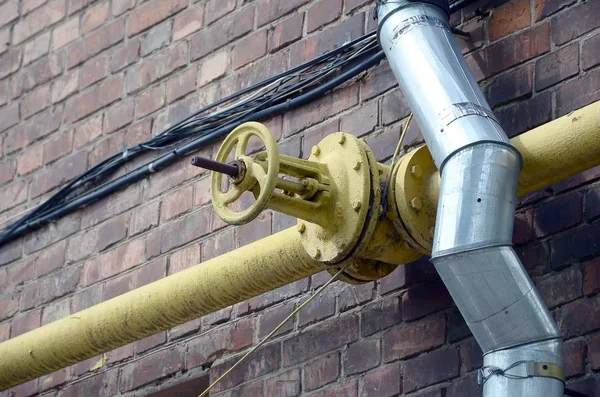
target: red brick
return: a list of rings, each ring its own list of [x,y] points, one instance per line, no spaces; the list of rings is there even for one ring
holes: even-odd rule
[[[158,195],[196,176],[195,167],[174,167],[174,169],[167,169],[151,178],[149,182],[149,187],[145,191],[145,196],[147,200]]]
[[[82,18],[81,27],[82,34],[86,34],[103,25],[106,21],[109,15],[109,7],[110,5],[108,1],[104,1],[92,7],[87,8]]]
[[[80,34],[79,26],[80,22],[79,16],[78,16],[63,23],[55,28],[52,32],[52,50],[54,51],[59,49],[63,47],[69,43],[79,38]]]
[[[224,355],[241,350],[251,345],[254,340],[254,335],[255,323],[254,319],[247,318],[218,328],[214,328],[189,342],[188,345],[188,354],[186,360],[186,368],[190,369],[213,362]]]
[[[39,390],[38,385],[38,379],[30,381],[10,389],[10,397],[24,397],[31,396],[37,394]]]
[[[402,320],[402,309],[398,297],[387,297],[382,300],[374,302],[363,307],[361,311],[361,334],[363,337],[368,336],[400,323]]]
[[[43,311],[41,324],[45,325],[50,323],[64,318],[70,315],[70,303],[68,298],[62,300],[50,303],[48,306],[44,307]]]
[[[340,126],[340,130],[357,136],[361,136],[373,131],[377,127],[379,110],[377,101],[372,101],[364,104],[359,108],[355,109],[341,117]]]
[[[390,397],[398,395],[401,391],[401,381],[402,377],[400,372],[400,368],[397,364],[392,366],[381,367],[373,371],[369,372],[364,376],[362,384],[362,391],[360,395],[366,397]]]
[[[206,3],[206,24],[211,24],[215,21],[219,19],[233,11],[236,7],[236,0],[208,0]]]
[[[202,253],[202,260],[205,261],[231,251],[235,249],[236,245],[235,233],[235,229],[230,228],[221,232],[212,234],[204,243]]]
[[[167,103],[171,103],[184,96],[191,92],[195,91],[196,87],[197,71],[196,67],[192,67],[180,73],[167,81],[166,88],[166,93]]]
[[[308,289],[308,278],[306,278],[268,292],[238,304],[238,315],[242,315],[261,310],[267,307],[283,301],[307,291]]]
[[[296,41],[302,37],[302,32],[304,20],[304,13],[295,13],[289,18],[274,26],[274,27],[270,36],[269,45],[269,51],[274,52]]]
[[[154,201],[143,206],[136,208],[136,210],[132,212],[131,217],[129,224],[129,232],[131,236],[135,235],[148,230],[153,227],[158,225],[159,205],[159,201]]]
[[[483,365],[483,353],[481,349],[473,337],[459,343],[459,347],[462,365],[462,372],[469,372],[475,369],[481,368]]]
[[[168,350],[164,350],[157,353],[143,358],[127,365],[122,370],[122,380],[120,384],[120,388],[121,392],[132,390],[149,383],[174,374],[182,369],[182,353],[179,347],[177,346]]]
[[[267,48],[267,29],[262,30],[248,35],[238,42],[235,46],[233,54],[234,61],[233,65],[236,70],[261,57],[266,54]]]
[[[280,323],[292,313],[295,307],[294,302],[289,302],[284,304],[264,311],[259,319],[259,339],[261,340],[274,330]],[[274,336],[280,336],[286,334],[294,329],[294,319],[292,318],[286,322]]]
[[[35,175],[31,190],[31,196],[36,197],[72,179],[87,169],[87,153],[83,152],[78,152],[57,162],[53,167],[44,169],[43,171]]]
[[[0,321],[11,317],[18,311],[19,307],[19,293],[12,292],[14,293],[7,293],[0,296]]]
[[[0,54],[4,53],[9,48],[10,42],[10,29],[8,28],[6,29],[0,30]]]
[[[408,116],[410,112],[410,109],[406,100],[404,96],[400,90],[395,90],[388,93],[383,97],[382,104],[382,121],[383,125],[388,125],[396,122]]]
[[[518,98],[531,95],[533,88],[533,65],[528,64],[500,76],[498,78],[494,78],[488,87],[487,92],[487,97],[489,104],[492,108],[506,103]]]
[[[404,362],[403,367],[403,390],[405,393],[446,380],[450,379],[459,375],[459,356],[458,351],[454,348],[444,348],[417,357]]]
[[[97,115],[89,118],[82,123],[77,126],[74,131],[74,147],[79,148],[84,146],[88,143],[94,140],[102,135],[103,123],[103,117],[101,113]]]
[[[557,16],[552,19],[552,39],[555,44],[561,45],[578,37],[587,32],[600,26],[600,0],[590,0],[573,7]]]
[[[592,369],[596,370],[600,369],[600,336],[596,335],[597,336],[590,337],[588,341],[588,360],[590,364]]]
[[[112,5],[112,11],[113,15],[117,16],[135,7],[136,0],[113,0]]]
[[[332,22],[340,17],[342,12],[342,0],[321,0],[314,4],[308,9],[306,14],[307,22],[306,24],[308,33],[312,32],[327,24]]]
[[[3,342],[9,339],[10,337],[10,322],[6,322],[6,323],[0,325],[0,342]]]
[[[137,64],[135,68],[130,68],[127,73],[127,92],[132,92],[144,87],[174,71],[174,70],[187,64],[187,46],[185,42],[180,42],[150,57],[146,58],[141,62]]]
[[[353,106],[358,103],[358,87],[351,85],[350,86],[339,89],[330,94],[313,101],[310,108],[302,107],[285,113],[284,118],[284,136],[290,136],[308,127],[316,124],[331,116],[336,114]]]
[[[197,6],[189,8],[175,17],[173,25],[172,40],[175,41],[186,37],[202,28],[204,15],[204,6],[201,4]]]
[[[535,223],[538,236],[544,236],[552,234],[574,226],[578,224],[582,221],[582,209],[583,211],[582,194],[579,192],[571,192],[544,203],[535,209]]]
[[[128,98],[117,103],[106,111],[105,116],[105,131],[107,134],[116,131],[121,128],[127,125],[133,121],[134,111],[134,99]]]
[[[267,78],[281,73],[288,69],[288,56],[286,52],[279,52],[268,57],[264,57],[257,61],[252,65],[241,69],[239,73],[236,77],[236,89],[239,90],[244,89],[252,85],[265,80]]]
[[[66,240],[64,240],[46,249],[40,254],[36,260],[36,273],[37,277],[42,276],[59,268],[62,267],[65,260]]]
[[[315,299],[301,310],[298,315],[298,322],[299,328],[315,322],[325,319],[334,315],[335,313],[335,304],[336,300],[335,293],[332,289],[322,292],[319,298]]]
[[[437,347],[443,344],[445,340],[445,320],[444,315],[440,313],[425,318],[416,322],[407,324],[401,328],[396,328],[384,334],[383,341],[383,358],[384,362],[388,362],[409,357],[414,355]]]
[[[140,55],[144,57],[153,52],[169,44],[171,36],[171,21],[167,21],[153,28],[148,32],[145,35],[141,42]]]
[[[69,14],[72,14],[77,12],[83,9],[87,6],[96,1],[97,0],[69,0],[68,11],[69,9]]]
[[[484,18],[475,18],[458,27],[462,31],[469,34],[470,38],[467,40],[457,40],[463,54],[469,53],[483,46],[486,43],[485,34]]]
[[[359,341],[349,346],[343,359],[344,373],[346,376],[366,371],[376,367],[381,363],[380,339],[374,339],[372,340],[365,340]]]
[[[65,384],[70,377],[70,373],[69,368],[66,368],[41,377],[39,381],[39,386],[42,391],[46,391],[61,385]]]
[[[39,36],[25,44],[23,54],[23,65],[26,65],[48,53],[49,49],[50,41],[50,32],[48,32]]]
[[[4,211],[7,209],[15,207],[15,206],[24,202],[27,200],[27,193],[29,182],[21,180],[0,190],[0,212]]]
[[[19,6],[18,2],[10,1],[0,6],[0,27],[6,25],[19,17]]]
[[[108,54],[102,54],[87,61],[81,66],[80,71],[80,80],[79,89],[81,90],[107,77],[108,73],[109,62],[109,58]]]
[[[166,330],[158,333],[137,341],[134,343],[136,354],[140,355],[139,354],[154,348],[163,344],[166,342]]]
[[[576,43],[560,49],[539,59],[536,63],[536,89],[541,90],[553,85],[574,75],[578,74],[579,70],[579,44]]]
[[[83,273],[81,279],[81,286],[89,285],[122,272],[126,270],[142,263],[144,254],[144,243],[142,239],[132,241],[113,250],[85,262],[83,268]]]
[[[109,48],[123,40],[125,29],[125,23],[124,19],[119,19],[101,28],[90,34],[82,41],[75,42],[70,45],[68,49],[68,68],[71,68],[77,65],[104,50]]]
[[[478,81],[489,77],[501,71],[517,65],[547,52],[550,50],[550,24],[546,23],[523,31],[511,36],[481,50],[473,53],[466,56],[467,63],[473,72]]]
[[[356,316],[345,316],[333,319],[315,326],[298,335],[283,341],[283,362],[284,366],[290,366],[327,352],[334,350],[357,340],[358,336],[358,320]],[[339,332],[342,328],[345,332]]]
[[[423,285],[411,288],[402,296],[402,313],[405,321],[410,321],[445,308],[451,304],[452,300],[445,286],[440,282],[431,282]]]
[[[0,131],[3,131],[19,123],[20,119],[19,111],[19,107],[18,103],[14,103],[0,110]]]
[[[13,44],[18,44],[26,40],[30,37],[62,19],[66,14],[66,0],[55,0],[49,2],[45,5],[37,9],[20,20],[13,28]]]
[[[556,116],[559,117],[593,102],[600,99],[600,69],[595,69],[586,75],[563,83],[556,91]]]
[[[38,113],[46,108],[50,105],[50,85],[46,85],[36,89],[27,96],[23,101],[21,105],[21,115],[23,119],[28,118],[37,113]]]
[[[141,118],[158,110],[165,106],[165,86],[162,84],[151,88],[145,91],[138,95],[136,99],[135,114],[135,118]]]
[[[571,268],[543,279],[536,282],[536,284],[541,295],[549,308],[551,309],[558,305],[563,304],[581,297],[582,293],[582,275],[580,269],[572,266]]]
[[[596,34],[584,42],[582,48],[582,68],[586,70],[600,64],[600,53],[594,50],[600,46],[600,34]]]
[[[266,379],[266,386],[267,396],[290,397],[296,397],[301,395],[301,378],[300,369],[293,369],[288,371]]]
[[[363,304],[373,299],[375,287],[375,283],[364,283],[366,284],[354,285],[344,285],[344,288],[340,292],[338,296],[338,305],[340,312],[346,311]]]
[[[47,82],[62,73],[62,65],[64,58],[62,53],[51,54],[22,69],[20,73],[16,75],[11,80],[11,88],[12,92],[11,96],[14,98],[20,96],[25,92],[30,90],[41,84]]]
[[[280,367],[281,357],[280,348],[280,344],[272,344],[261,348],[231,372],[214,388],[215,392],[234,387],[242,383],[262,376],[275,371]],[[213,382],[231,368],[238,358],[234,358],[211,368],[210,377],[210,382]]]
[[[531,25],[531,9],[530,0],[514,0],[507,5],[493,10],[492,15],[488,23],[489,39],[490,41],[494,41]]]
[[[41,167],[43,162],[43,145],[38,145],[29,148],[23,151],[20,156],[17,168],[18,175],[25,175]]]
[[[119,75],[110,78],[98,85],[74,97],[70,98],[67,102],[67,106],[69,110],[66,117],[66,122],[71,123],[80,119],[112,103],[121,98],[123,87],[123,76]]]
[[[13,263],[8,267],[7,272],[7,279],[8,285],[15,287],[24,283],[28,281],[32,281],[35,277],[35,258],[27,257],[26,259],[20,262]]]
[[[189,185],[184,188],[180,189],[164,198],[162,204],[161,218],[163,222],[179,215],[191,209],[193,204],[193,185]]]
[[[194,244],[178,250],[174,252],[171,256],[169,260],[169,275],[170,275],[196,265],[200,263],[200,246],[197,244]]]
[[[128,24],[127,35],[130,37],[147,29],[162,21],[186,7],[188,2],[185,0],[152,0],[132,11],[128,19]]]
[[[258,27],[277,19],[293,11],[295,11],[301,6],[307,3],[309,0],[273,0],[271,1],[264,1],[259,4],[257,12],[258,18]]]
[[[136,62],[139,58],[140,46],[140,42],[137,40],[130,40],[113,50],[111,54],[111,62],[110,66],[111,68],[111,72],[114,73]]]
[[[340,373],[340,357],[338,351],[325,357],[306,364],[304,368],[304,390],[309,391],[317,389],[327,384],[334,382],[338,377]]]
[[[540,125],[550,121],[552,118],[552,95],[548,90],[527,100],[518,102],[500,110],[496,111],[496,115],[500,123],[509,137],[513,137]]]
[[[167,252],[174,248],[181,246],[191,241],[208,234],[210,229],[209,220],[209,213],[206,209],[201,211],[197,211],[181,219],[177,222],[170,223],[165,227],[160,229],[161,239],[161,253]]]
[[[229,63],[230,57],[227,51],[221,51],[207,58],[200,66],[199,70],[198,87],[204,86],[216,79],[222,77],[227,71],[229,67]]]
[[[0,56],[0,79],[1,79],[19,70],[20,65],[22,56],[22,52],[21,48],[12,48]]]
[[[95,252],[103,251],[108,247],[125,238],[127,234],[128,216],[121,216],[121,217],[110,220],[100,226],[98,230],[98,237]]]
[[[38,231],[29,235],[25,240],[24,248],[24,252],[28,254],[39,250],[78,232],[80,225],[80,215],[68,215]]]
[[[196,60],[206,55],[253,30],[253,26],[255,7],[246,7],[224,18],[217,24],[212,25],[201,32],[193,36],[190,40],[190,56],[191,60]]]
[[[53,104],[61,101],[67,98],[71,95],[77,91],[79,76],[79,70],[74,70],[61,76],[52,83],[52,89],[51,100]]]
[[[263,380],[259,380],[244,385],[231,391],[230,397],[241,397],[250,395],[251,396],[262,396],[264,387],[263,386]]]
[[[596,295],[595,297],[586,299],[580,299],[562,306],[554,311],[554,317],[564,337],[568,338],[585,334],[600,329],[600,296]],[[584,315],[581,313],[587,313]]]
[[[295,44],[291,48],[291,52],[290,56],[291,62],[291,66],[296,66],[300,64],[316,57],[343,44],[348,38],[355,39],[364,34],[364,13],[359,13],[335,25],[305,39]]]
[[[237,229],[238,242],[238,246],[241,247],[271,235],[271,213],[261,213],[254,221],[246,225],[239,226]]]
[[[23,242],[21,239],[17,239],[10,242],[8,242],[0,252],[0,264],[3,265],[14,261],[20,258],[23,250]],[[0,281],[3,281],[4,284],[6,284],[6,272],[0,272]]]
[[[569,5],[573,4],[576,0],[534,0],[535,16],[535,21],[539,21],[551,15]]]
[[[231,320],[232,312],[232,306],[230,306],[225,308],[209,314],[202,317],[201,320],[201,328],[204,330],[210,329],[214,326],[226,323]]]
[[[568,342],[563,345],[563,351],[565,362],[565,377],[571,377],[585,373],[585,359],[586,345],[585,341],[578,340]]]
[[[61,397],[80,397],[86,395],[98,397],[109,397],[117,394],[118,378],[118,369],[102,372],[77,382],[68,385],[61,390]]]
[[[0,186],[7,183],[14,179],[16,169],[18,168],[16,166],[17,162],[13,159],[9,159],[11,160],[6,160],[0,163]]]
[[[584,266],[583,286],[584,294],[589,295],[594,294],[600,291],[600,262],[596,262]]]

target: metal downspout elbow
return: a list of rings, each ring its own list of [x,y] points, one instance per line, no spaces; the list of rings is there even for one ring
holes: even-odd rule
[[[448,25],[448,17],[440,8],[425,2],[381,0],[378,7],[379,41],[442,175],[432,256],[432,261],[484,353],[484,367],[479,371],[484,397],[562,397],[564,393],[564,378],[561,336],[556,324],[513,249],[511,244],[518,179],[522,164],[520,154],[511,144],[492,112],[465,61]]]

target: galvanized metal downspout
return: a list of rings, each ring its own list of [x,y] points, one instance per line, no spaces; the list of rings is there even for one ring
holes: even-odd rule
[[[522,165],[520,154],[511,144],[492,112],[467,65],[449,28],[447,14],[429,3],[402,1],[381,1],[378,8],[379,39],[393,71],[418,123],[442,177],[432,256],[432,260],[484,353],[484,367],[480,373],[485,397],[516,396],[560,397],[564,396],[562,345],[559,330],[511,246],[514,213],[519,173]]]

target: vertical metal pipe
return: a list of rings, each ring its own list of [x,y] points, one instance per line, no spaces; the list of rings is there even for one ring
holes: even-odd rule
[[[511,242],[518,178],[522,163],[520,154],[511,144],[487,103],[466,63],[449,27],[447,15],[439,8],[425,2],[383,0],[378,7],[379,28],[378,36],[393,71],[417,121],[441,174],[441,182],[433,249],[432,260],[484,353],[484,366],[479,374],[485,397],[516,396],[547,397],[563,397],[564,383],[562,345],[558,328],[512,248]]]

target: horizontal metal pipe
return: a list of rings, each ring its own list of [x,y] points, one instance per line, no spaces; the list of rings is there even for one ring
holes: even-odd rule
[[[0,344],[0,391],[9,388],[159,332],[306,277],[324,270],[323,264],[310,258],[304,249],[294,227],[283,231],[175,274],[9,340]]]

